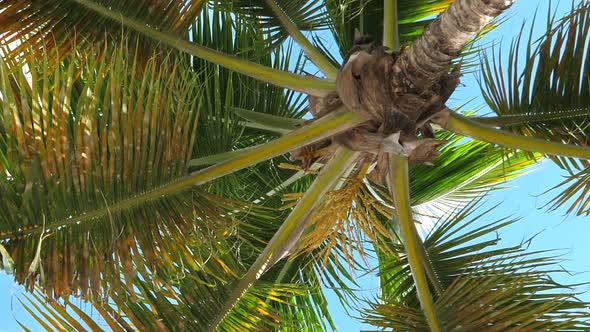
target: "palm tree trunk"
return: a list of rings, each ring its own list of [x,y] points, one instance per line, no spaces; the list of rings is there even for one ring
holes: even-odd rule
[[[457,0],[428,27],[419,39],[407,50],[401,56],[399,60],[408,71],[412,73],[417,82],[424,81],[448,71],[451,61],[459,55],[460,51],[471,39],[477,33],[489,22],[511,6],[516,0]]]

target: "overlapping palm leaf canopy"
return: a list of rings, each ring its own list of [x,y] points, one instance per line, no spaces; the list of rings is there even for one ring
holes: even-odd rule
[[[354,146],[356,133],[383,134],[384,126],[364,117],[369,98],[359,97],[360,112],[342,92],[342,59],[361,60],[376,54],[416,77],[419,87],[425,86],[424,73],[406,64],[425,56],[428,44],[439,51],[445,44],[431,33],[448,27],[441,17],[453,17],[465,5],[486,8],[490,2],[460,0],[380,1],[322,0],[151,1],[67,0],[0,0],[0,266],[30,291],[20,302],[46,330],[135,330],[173,331],[334,330],[325,292],[334,292],[344,306],[377,328],[415,331],[588,330],[587,305],[578,300],[574,288],[551,281],[558,259],[545,252],[528,252],[519,247],[502,248],[493,236],[497,230],[515,221],[508,218],[481,225],[480,199],[547,156],[570,174],[554,199],[554,208],[569,203],[571,213],[588,214],[588,123],[590,111],[589,3],[581,0],[564,19],[548,17],[546,35],[537,40],[521,35],[514,44],[507,63],[482,50],[482,94],[495,117],[464,117],[444,107],[422,119],[417,128],[404,127],[379,141],[379,149]],[[407,99],[428,107],[444,106],[447,83],[458,79],[458,52],[447,51],[442,60],[433,58],[440,81]],[[356,293],[356,275],[378,270],[380,282],[379,298],[365,299]],[[378,47],[362,48],[355,56],[349,56],[360,34],[372,35],[373,45],[402,46],[401,54],[390,55]],[[457,46],[464,49],[491,18],[500,14],[511,1],[494,1],[498,6]],[[430,225],[419,237],[414,220]],[[396,138],[397,153],[386,147],[392,136]],[[455,12],[439,16],[453,5]],[[93,307],[94,317],[83,308]],[[525,53],[519,45],[529,43]]]

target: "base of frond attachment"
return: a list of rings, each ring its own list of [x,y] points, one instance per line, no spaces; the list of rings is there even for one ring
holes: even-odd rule
[[[316,119],[332,112],[342,105],[366,118],[367,122],[357,127],[326,140],[293,152],[292,159],[302,161],[305,168],[319,159],[314,152],[319,150],[328,151],[329,145],[342,145],[354,151],[361,151],[374,156],[377,166],[371,175],[372,179],[380,183],[384,182],[388,167],[385,155],[394,154],[407,157],[412,164],[431,164],[440,154],[437,149],[447,142],[435,139],[430,120],[446,110],[446,102],[459,83],[460,66],[454,66],[451,71],[442,72],[427,79],[418,79],[417,70],[407,63],[397,53],[390,53],[384,47],[363,49],[350,55],[340,71],[336,82],[337,90],[323,98],[309,96],[309,109]],[[322,159],[329,158],[330,153],[323,153]]]

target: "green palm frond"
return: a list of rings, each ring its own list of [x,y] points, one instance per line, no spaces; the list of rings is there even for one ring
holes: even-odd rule
[[[535,41],[531,35],[524,43],[529,45],[524,56],[527,61],[523,69],[522,64],[517,62],[521,54],[518,49],[522,43],[523,33],[512,43],[507,64],[502,63],[501,57],[484,57],[484,69],[481,83],[485,99],[493,112],[500,116],[522,118],[519,122],[506,124],[506,127],[517,133],[530,136],[535,135],[558,141],[576,143],[585,142],[581,136],[587,126],[584,117],[590,111],[586,108],[590,98],[588,71],[584,70],[589,62],[582,46],[588,44],[589,12],[588,4],[584,2],[578,8],[574,9],[570,15],[557,22],[550,17],[547,23],[547,34]],[[531,116],[528,122],[526,116]]]
[[[217,8],[221,8],[235,15],[244,17],[249,22],[262,29],[265,36],[264,45],[271,49],[277,47],[287,39],[289,35],[279,20],[264,0],[238,0],[229,2],[217,0],[213,2]],[[314,31],[314,32],[326,29],[329,23],[327,14],[323,8],[323,1],[317,0],[279,0],[275,2],[278,4],[289,17],[294,24],[301,32]]]
[[[81,21],[86,25],[94,19],[99,25],[89,25],[91,29],[85,32],[93,38],[87,37],[92,42],[107,42],[111,40],[103,32],[109,26],[116,26],[120,28],[126,28],[133,36],[139,36],[141,42],[145,41],[149,46],[136,45],[140,50],[139,54],[152,53],[155,46],[163,45],[201,58],[233,70],[270,83],[319,96],[326,95],[334,89],[334,83],[328,80],[309,76],[295,75],[291,73],[278,71],[263,65],[242,58],[232,54],[226,54],[189,41],[184,38],[188,27],[179,34],[162,28],[124,11],[134,4],[123,1],[121,10],[107,4],[90,0],[75,0],[63,2],[52,2],[48,4],[48,10],[40,13],[35,11],[31,12],[23,11],[27,16],[22,20],[35,19],[39,16],[41,20],[46,19],[44,12],[50,12],[48,18],[53,19],[71,11],[80,15],[73,15],[76,22]],[[10,45],[13,35],[17,35],[39,50],[54,49],[55,42],[50,43],[47,47],[41,42],[35,40],[36,36],[28,34],[29,26],[20,24],[14,27],[14,32],[2,34],[0,38],[8,40],[3,45]],[[60,31],[60,38],[67,41],[68,47],[60,52],[54,52],[60,59],[70,51],[80,48],[77,43],[70,43],[76,39],[76,28],[67,25],[76,23],[65,20],[63,25],[60,24],[50,29]],[[35,52],[33,48],[26,45],[17,47],[18,51],[10,51],[10,57],[16,59],[22,56],[23,50],[29,52]],[[25,1],[16,9],[35,7],[35,1]],[[11,6],[2,13],[8,12],[13,14]],[[93,19],[84,20],[79,17],[92,17]],[[187,24],[193,23],[193,15]],[[71,7],[73,3],[77,4],[75,8]],[[84,45],[85,39],[79,44]]]
[[[232,110],[236,108],[251,110],[258,113],[293,118],[301,118],[306,111],[303,96],[231,71],[222,67],[191,56],[190,60],[192,69],[204,83],[202,87],[202,96],[203,108],[200,114],[200,129],[197,133],[197,142],[194,146],[193,157],[200,158],[240,149],[271,141],[276,135],[254,128],[246,128],[240,123],[243,119]],[[294,51],[291,45],[285,45],[268,52],[261,43],[263,36],[260,29],[253,28],[244,21],[225,12],[214,12],[204,11],[192,27],[189,37],[192,41],[229,54],[239,54],[239,56],[267,66],[282,70],[300,71],[302,56]],[[250,199],[252,197],[258,198],[288,177],[288,173],[273,166],[287,160],[280,156],[275,162],[265,162],[252,168],[236,173],[213,182],[209,187],[213,192],[222,193],[229,197]],[[263,184],[253,186],[252,183]]]
[[[442,150],[442,154],[435,162],[435,166],[417,165],[410,169],[411,179],[412,204],[414,208],[422,208],[426,210],[441,209],[435,216],[441,217],[445,212],[467,204],[475,198],[485,194],[492,190],[499,189],[505,183],[514,178],[524,174],[534,165],[535,160],[530,158],[526,153],[505,151],[501,149],[495,149],[488,143],[473,140],[464,143],[462,136],[451,135],[446,138],[450,141]],[[437,172],[432,172],[433,167],[437,167]]]
[[[218,304],[215,299],[225,287],[204,287],[188,287],[192,279],[187,277],[185,285],[156,290],[147,282],[137,282],[138,291],[141,295],[133,302],[118,295],[112,296],[108,302],[94,302],[79,306],[67,300],[57,300],[49,298],[39,292],[23,296],[23,300],[19,299],[25,310],[32,314],[35,320],[47,330],[73,330],[82,331],[88,328],[94,331],[131,331],[139,329],[143,331],[203,331],[208,319]],[[292,300],[299,299],[308,291],[300,285],[288,284],[281,285],[261,283],[253,288],[236,307],[231,317],[225,321],[221,328],[225,331],[262,330],[268,331],[280,328],[285,331],[294,331],[299,328],[316,329],[321,327],[318,322],[310,323],[297,319],[301,312]],[[89,308],[95,313],[89,316]],[[288,312],[285,315],[280,310]],[[290,313],[289,308],[293,309]]]
[[[528,252],[519,246],[511,247],[497,247],[499,239],[494,233],[516,221],[509,219],[501,219],[490,223],[480,222],[491,210],[475,215],[476,204],[471,204],[464,209],[439,222],[424,242],[431,263],[444,291],[435,297],[435,307],[444,331],[484,331],[513,330],[524,331],[553,330],[586,331],[590,326],[586,310],[589,305],[578,300],[572,286],[561,285],[553,281],[549,275],[559,270],[556,266],[559,260],[548,252]],[[397,330],[428,331],[428,325],[419,304],[402,246],[397,245],[398,258],[391,257],[381,270],[382,295],[379,301],[372,304],[366,315],[365,321],[378,327]]]
[[[507,64],[501,63],[502,59],[485,57],[482,81],[482,90],[486,101],[492,110],[503,119],[498,125],[522,135],[539,137],[558,142],[587,146],[590,133],[590,82],[590,57],[585,51],[590,41],[590,7],[588,2],[581,2],[572,12],[561,20],[557,20],[549,15],[547,22],[547,33],[536,42],[531,35],[525,42],[529,44],[524,56],[527,61],[524,67],[518,62],[521,55],[518,50],[522,36],[517,38],[512,44]],[[583,160],[550,156],[560,167],[568,172],[570,177],[556,187],[564,187],[563,191],[552,201],[554,209],[565,204],[570,204],[569,212],[577,211],[578,215],[590,213],[588,194],[588,163]],[[507,121],[515,118],[519,121]]]
[[[99,16],[94,15],[86,8],[81,5],[71,1],[64,1],[57,4],[51,1],[1,1],[0,6],[0,31],[3,36],[2,43],[18,42],[26,39],[27,43],[14,49],[11,53],[11,57],[24,52],[31,52],[37,56],[41,56],[50,49],[56,49],[58,54],[64,56],[69,52],[80,48],[84,45],[92,45],[97,42],[108,40],[116,42],[123,38],[131,38],[129,32],[123,32],[122,27],[116,24],[105,24],[105,19]],[[132,0],[128,1],[101,0],[96,2],[160,29],[171,32],[179,36],[183,35],[204,7],[206,1],[202,0],[190,1],[163,1],[159,0],[141,1]],[[144,53],[152,55],[155,43],[142,37],[137,45]],[[137,38],[139,34],[132,37]]]
[[[14,259],[15,278],[31,287],[38,283],[44,287],[46,292],[56,297],[77,294],[84,296],[104,296],[103,290],[122,286],[119,275],[131,280],[135,269],[158,267],[163,274],[175,273],[173,263],[187,258],[186,264],[201,265],[207,256],[194,255],[186,245],[193,241],[203,241],[214,235],[224,239],[233,226],[232,218],[222,217],[229,211],[242,209],[243,205],[204,192],[192,191],[144,204],[141,208],[128,207],[117,212],[109,210],[112,202],[119,202],[171,182],[186,174],[196,136],[197,118],[201,105],[198,101],[200,83],[182,63],[171,58],[162,64],[152,61],[144,67],[137,66],[138,56],[128,55],[129,48],[122,45],[117,51],[96,47],[81,64],[74,56],[54,69],[45,65],[50,60],[28,58],[26,64],[30,71],[20,64],[0,62],[0,81],[2,121],[0,156],[0,204],[5,212],[0,217],[0,233],[4,238],[3,245]],[[27,236],[18,235],[31,228],[43,228],[43,235]],[[88,222],[76,222],[91,212],[95,219]],[[70,226],[58,227],[54,224],[68,219]]]
[[[244,271],[244,266],[249,265],[256,256],[249,252],[248,247],[237,244],[220,257],[209,249],[210,242],[191,244],[191,250],[196,253],[204,252],[210,254],[202,266],[179,265],[177,275],[162,276],[158,271],[138,271],[138,275],[132,280],[133,292],[127,288],[113,289],[105,299],[93,298],[89,304],[92,309],[100,313],[100,317],[88,317],[88,309],[74,310],[76,315],[82,318],[87,325],[96,324],[102,320],[107,322],[111,330],[129,330],[126,326],[148,331],[179,330],[204,331],[223,303],[218,299],[229,296]],[[225,331],[265,330],[295,331],[299,329],[323,331],[328,323],[333,327],[317,277],[299,269],[305,263],[301,262],[296,264],[279,265],[264,276],[262,280],[251,288],[223,322],[220,328]],[[38,312],[49,311],[51,318],[69,321],[80,321],[72,312],[66,312],[67,307],[72,309],[72,304],[66,300],[56,300],[41,294],[33,299],[27,295],[28,299],[36,308],[27,308],[41,325],[51,324],[47,316]],[[224,279],[206,272],[216,266],[225,271]]]
[[[219,311],[222,303],[220,299],[229,296],[245,271],[245,267],[251,265],[262,246],[233,235],[223,240],[214,237],[208,241],[192,241],[188,244],[192,255],[207,257],[200,265],[191,264],[189,257],[175,261],[176,271],[172,274],[165,274],[157,266],[155,270],[135,264],[138,273],[130,280],[122,274],[121,279],[129,283],[127,287],[111,288],[106,298],[90,298],[90,306],[100,314],[100,318],[87,316],[88,309],[74,311],[87,325],[96,324],[102,320],[107,322],[111,330],[129,330],[126,326],[148,331],[179,330],[204,331]],[[262,279],[249,290],[220,326],[223,331],[240,331],[244,329],[294,331],[298,329],[323,331],[326,325],[331,323],[319,281],[312,270],[304,271],[299,267],[305,265],[305,260],[295,263],[281,263],[264,275]],[[64,312],[68,308],[73,309],[67,299],[57,301],[41,293],[33,299],[26,295],[35,308],[27,308],[28,304],[23,304],[41,325],[51,325],[47,318],[80,321],[72,312]],[[134,252],[136,256],[144,260],[150,259],[141,252]],[[262,227],[272,226],[273,218],[268,218]],[[168,255],[169,250],[162,250],[159,254]],[[50,316],[38,313],[50,310]],[[211,270],[221,271],[212,275]],[[259,230],[250,230],[260,234]],[[219,247],[213,251],[212,246]]]
[[[309,264],[308,257],[299,257],[297,258],[279,262],[276,266],[267,272],[263,279],[266,282],[271,282],[276,284],[285,283],[297,284],[303,287],[304,294],[285,298],[285,302],[275,301],[271,303],[278,316],[293,318],[291,323],[280,327],[276,330],[285,331],[309,330],[316,331],[335,330],[336,327],[330,312],[327,307],[328,301],[325,292],[325,286],[324,277],[330,274],[315,268],[320,266],[317,264]],[[346,283],[340,283],[339,286],[346,286]]]

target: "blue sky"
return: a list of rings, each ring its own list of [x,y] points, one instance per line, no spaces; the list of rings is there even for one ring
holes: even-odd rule
[[[520,221],[502,230],[500,234],[504,245],[517,244],[535,235],[529,250],[554,249],[562,249],[564,261],[562,266],[577,275],[555,275],[556,280],[569,283],[580,283],[590,281],[590,260],[586,257],[590,249],[590,243],[587,239],[590,232],[590,225],[588,218],[564,217],[565,209],[561,209],[547,213],[543,207],[552,195],[541,195],[545,190],[552,187],[561,181],[562,172],[550,162],[543,162],[531,173],[508,183],[510,189],[495,192],[490,199],[488,204],[502,203],[487,220],[504,217],[510,215],[521,217]],[[530,0],[520,0],[506,13],[510,20],[488,36],[483,42],[494,40],[498,42],[503,39],[504,45],[508,46],[513,36],[518,33],[523,20],[530,21],[535,10],[539,9],[539,23],[537,27],[538,33],[542,32],[545,15],[549,6],[549,0],[534,1]],[[10,276],[2,273],[0,279],[0,331],[20,331],[19,327],[14,319],[16,317],[35,331],[41,330],[28,316],[14,295],[22,292],[21,287],[14,285]],[[460,88],[453,97],[457,100],[467,100],[479,96],[479,89],[473,75],[467,75],[461,79],[465,86]],[[335,316],[338,331],[357,331],[370,328],[355,321],[339,311]],[[558,17],[572,6],[569,1],[562,1],[558,4],[553,2],[552,9],[558,12]],[[363,282],[363,287],[370,293],[378,289],[377,279],[368,277]],[[469,105],[474,107],[480,104],[482,99],[476,99]],[[590,302],[590,292],[579,297]],[[582,286],[579,291],[590,291],[590,286]]]
[[[41,331],[38,325],[31,321],[17,299],[14,295],[18,293],[21,287],[16,285],[12,281],[12,276],[9,276],[0,271],[0,332],[5,332],[20,331],[21,329],[18,325],[13,317],[15,316],[19,318],[21,322],[25,322],[33,328],[36,327],[35,331]]]

